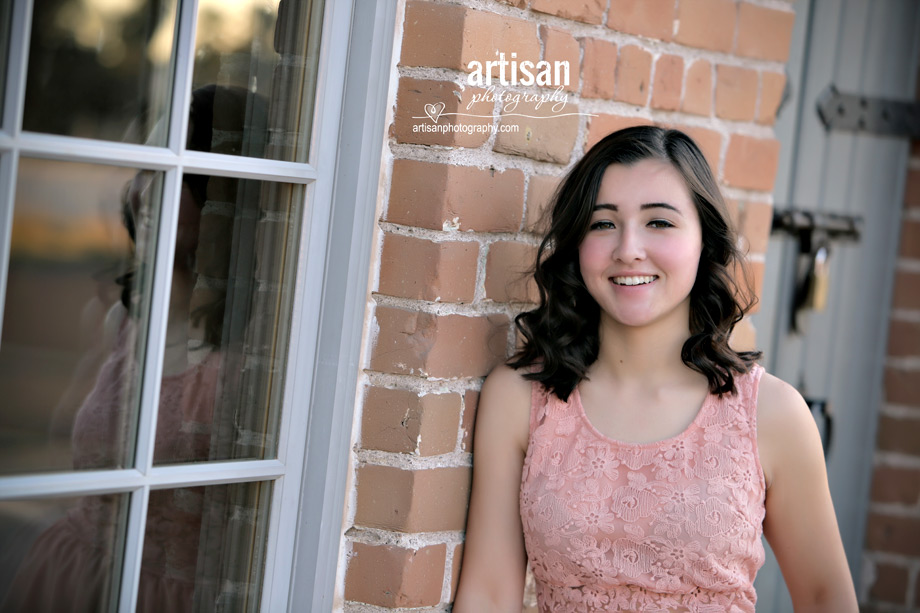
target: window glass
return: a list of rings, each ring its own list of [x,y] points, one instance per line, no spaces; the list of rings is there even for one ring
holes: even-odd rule
[[[8,65],[8,60],[10,53],[10,21],[12,9],[12,2],[2,2],[0,5],[0,92],[4,92],[4,95],[0,95],[0,119],[3,115],[5,99],[5,94],[8,90],[6,84]],[[0,129],[7,127],[0,125]]]
[[[214,132],[210,141],[196,138],[195,130],[190,128],[189,149],[287,161],[306,162],[311,131],[323,3],[319,0],[199,0],[193,84],[196,95],[191,104],[207,104],[211,110],[204,121],[213,122]],[[192,115],[206,116],[192,108]]]
[[[208,611],[259,611],[271,488],[271,481],[150,491],[137,606],[136,610],[141,613]]]
[[[201,175],[185,175],[180,206],[154,457],[154,463],[165,463],[274,457],[277,449],[283,367],[294,284],[297,247],[303,209],[303,187],[289,184]]]
[[[24,130],[73,136],[166,146],[167,121],[174,61],[176,0],[44,0],[34,3],[23,126]]]
[[[117,610],[119,582],[124,546],[128,496],[123,494],[23,501],[0,501],[0,611],[83,611],[104,612]]]
[[[162,189],[163,174],[102,165],[23,158],[19,161],[0,352],[0,398],[4,399],[0,419],[0,474],[56,470],[116,468],[132,465],[140,378],[139,367],[144,346],[155,229]]]

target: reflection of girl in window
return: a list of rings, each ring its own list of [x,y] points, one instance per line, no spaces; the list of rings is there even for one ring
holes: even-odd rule
[[[733,231],[714,177],[697,146],[682,132],[640,126],[617,132],[600,141],[575,165],[555,195],[548,232],[539,249],[535,274],[541,305],[515,320],[524,342],[511,361],[490,374],[483,386],[476,424],[473,487],[456,612],[519,611],[527,562],[533,571],[541,611],[755,612],[754,576],[765,559],[760,536],[765,533],[779,561],[796,609],[840,613],[858,610],[828,489],[821,442],[810,414],[799,393],[755,364],[760,352],[736,351],[729,346],[730,334],[746,309],[730,275],[740,263]]]
[[[231,236],[206,225],[234,219],[232,213],[206,222],[202,216],[214,181],[227,193],[238,181],[187,174],[183,179],[179,206],[153,458],[155,464],[209,461],[213,447],[213,424],[221,366],[227,357],[221,349],[226,283],[230,262]],[[119,574],[113,565],[120,564],[120,536],[126,514],[125,495],[84,496],[64,517],[39,536],[19,570],[0,611],[97,611],[106,609],[117,589],[109,582]],[[131,466],[134,449],[134,412],[139,400],[131,394],[130,382],[141,380],[136,349],[139,335],[145,333],[138,324],[141,279],[152,270],[152,262],[139,262],[137,267],[117,279],[122,288],[120,302],[112,307],[106,320],[115,341],[73,423],[72,444],[75,470]],[[224,520],[223,510],[212,508],[204,515],[205,487],[152,490],[148,502],[137,611],[193,611],[196,601],[207,610],[219,592],[212,560],[202,565],[202,558],[216,553],[198,551],[205,518],[216,523]],[[139,254],[150,253],[145,244],[154,239],[153,211],[159,210],[153,172],[140,171],[125,189],[123,207],[124,225]],[[208,150],[213,138],[213,105],[216,91],[224,96],[247,95],[242,90],[208,87],[194,92],[188,148]]]

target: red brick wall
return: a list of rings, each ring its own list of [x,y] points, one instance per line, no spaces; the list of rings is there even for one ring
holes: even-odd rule
[[[863,578],[860,595],[865,611],[903,612],[920,610],[920,139],[912,143],[905,190],[903,218],[891,311],[885,375],[885,398],[880,414],[863,567]]]
[[[771,213],[771,195],[780,147],[771,128],[784,82],[783,73],[794,19],[793,4],[779,0],[753,3],[730,0],[407,0],[398,25],[395,105],[382,184],[372,304],[353,455],[355,491],[348,512],[345,550],[344,607],[353,611],[423,607],[446,611],[453,598],[460,564],[473,449],[470,435],[481,380],[512,346],[511,318],[533,300],[533,287],[520,280],[519,272],[534,255],[538,240],[533,227],[558,179],[587,148],[613,129],[646,122],[682,128],[697,139],[721,181],[748,250],[754,282],[759,292]],[[514,112],[538,118],[514,116],[496,102],[474,101],[485,89],[467,84],[468,62],[496,60],[496,50],[523,60],[570,61],[567,116],[556,116],[550,105],[520,104]],[[519,126],[515,133],[430,133],[414,131],[413,125],[432,122],[433,114],[439,123]],[[549,94],[552,89],[495,86],[498,91]],[[754,343],[750,324],[739,326],[738,345]],[[458,111],[483,117],[450,115]]]

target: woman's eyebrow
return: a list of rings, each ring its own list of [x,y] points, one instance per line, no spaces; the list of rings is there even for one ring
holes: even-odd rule
[[[641,204],[640,209],[643,210],[658,208],[662,208],[673,211],[681,215],[682,215],[681,211],[677,208],[669,204],[661,202],[654,202],[650,203]],[[618,206],[614,204],[600,203],[595,205],[594,210],[609,210],[614,212],[618,212]]]

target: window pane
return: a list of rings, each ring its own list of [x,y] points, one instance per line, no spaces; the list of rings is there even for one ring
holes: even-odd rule
[[[174,58],[176,0],[135,0],[123,1],[83,0],[46,0],[34,3],[23,129],[38,132],[166,146],[167,122]]]
[[[53,470],[114,468],[132,465],[140,377],[138,365],[143,354],[149,296],[149,267],[152,257],[163,175],[109,166],[21,158],[19,165],[11,238],[11,246],[0,349],[0,474]]]
[[[0,2],[0,92],[4,92],[0,97],[0,118],[2,118],[6,94],[7,66],[10,53],[10,21],[12,9],[12,2]],[[0,125],[0,129],[7,127]]]
[[[202,175],[184,176],[167,329],[154,462],[163,463],[274,457],[277,447],[284,359],[286,351],[298,240],[303,210],[303,186]]]
[[[259,611],[272,482],[254,482],[226,485],[151,491],[149,501],[137,607],[138,612],[146,613],[208,611]]]
[[[323,5],[320,0],[280,0],[199,0],[193,85],[199,103],[208,105],[215,130],[212,141],[198,139],[190,128],[189,149],[287,161],[306,162],[311,129]]]
[[[0,502],[0,610],[7,612],[84,611],[103,612],[116,610],[124,544],[128,499],[128,495],[104,495],[79,498]]]

